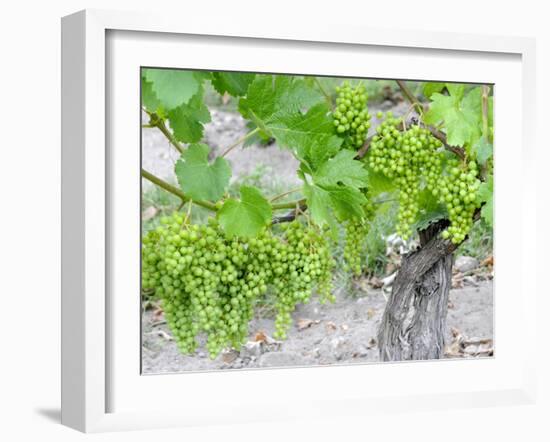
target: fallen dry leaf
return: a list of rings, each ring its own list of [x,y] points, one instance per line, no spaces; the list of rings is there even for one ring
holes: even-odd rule
[[[254,336],[253,341],[257,342],[261,342],[266,343],[268,338],[264,331],[258,331]]]
[[[457,328],[451,328],[452,339],[453,338],[451,343],[445,346],[444,353],[445,357],[454,358],[452,357],[458,358],[463,357],[493,356],[494,353],[493,348],[493,340],[489,338],[466,338]]]
[[[494,256],[492,255],[481,261],[480,265],[481,264],[482,266],[493,267],[494,265]]]
[[[371,319],[375,316],[376,312],[377,311],[372,308],[369,308],[367,311],[367,319]]]
[[[325,324],[326,330],[331,332],[337,330],[337,327],[335,323],[331,321],[329,321]]]
[[[299,331],[301,331],[306,329],[312,326],[312,325],[316,322],[312,320],[307,318],[301,318],[296,321],[296,326]]]
[[[162,308],[161,307],[157,307],[154,311],[153,313],[153,317],[155,321],[159,321],[163,320],[164,316],[164,312]]]
[[[367,348],[369,349],[374,348],[377,344],[377,342],[375,338],[371,338],[368,342]]]

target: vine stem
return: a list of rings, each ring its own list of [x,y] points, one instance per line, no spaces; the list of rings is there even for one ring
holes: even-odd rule
[[[431,133],[435,138],[442,142],[446,150],[448,150],[452,152],[458,156],[463,160],[465,159],[465,152],[463,148],[456,146],[450,146],[447,142],[446,134],[435,128],[431,126],[424,125]],[[407,86],[404,81],[400,80],[396,80],[397,83],[400,89],[410,103],[416,107],[420,114],[424,111],[423,107],[419,100],[415,96],[412,92]]]
[[[302,187],[297,187],[299,188],[292,189],[290,190],[275,196],[269,200],[272,202],[282,198],[288,195],[299,191],[302,190]]]
[[[184,148],[182,146],[175,138],[173,134],[169,131],[164,122],[158,115],[153,112],[151,112],[142,106],[142,110],[150,117],[150,123],[147,125],[142,125],[142,127],[147,128],[158,128],[172,145],[178,150],[180,154],[183,153]]]
[[[227,148],[220,156],[220,157],[224,157],[228,154],[235,148],[246,141],[246,140],[250,138],[254,135],[258,133],[260,129],[258,128],[257,128],[249,132]]]
[[[305,207],[306,199],[304,198],[299,200],[285,203],[271,204],[272,210],[290,209],[294,209],[297,207]]]
[[[176,196],[182,200],[182,202],[187,202],[191,200],[185,193],[176,187],[166,182],[149,172],[142,168],[141,171],[141,176],[146,179],[170,193]],[[212,211],[217,211],[215,204],[208,201],[194,200],[193,199],[193,203],[199,206],[203,207]]]
[[[396,80],[397,83],[400,89],[407,99],[417,110],[419,114],[423,114],[424,113],[424,109],[421,103],[420,102],[411,91],[403,80]]]
[[[191,198],[178,188],[168,183],[144,169],[141,169],[141,176],[168,192],[176,196],[182,200],[182,202],[190,202]],[[273,204],[271,206],[272,210],[291,209],[305,205],[305,198],[299,200],[285,203]],[[215,212],[217,209],[215,204],[208,201],[200,200],[192,200],[193,204],[200,206]]]
[[[183,153],[184,149],[181,145],[175,138],[171,132],[169,131],[164,122],[165,121],[159,120],[157,124],[155,125],[165,136],[172,145],[178,150],[180,154]]]

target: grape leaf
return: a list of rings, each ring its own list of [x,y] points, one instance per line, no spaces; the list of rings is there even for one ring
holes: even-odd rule
[[[238,236],[243,237],[252,237],[258,234],[263,228],[271,223],[272,211],[270,204],[262,195],[258,188],[251,186],[240,186],[240,193],[241,197],[240,201],[232,198],[227,200],[217,214],[220,224],[225,232],[230,237]]]
[[[477,161],[480,165],[484,165],[487,161],[493,154],[493,145],[485,137],[481,137],[478,141],[473,147],[473,151],[476,157]]]
[[[203,123],[210,122],[210,113],[203,100],[203,90],[201,86],[199,90],[191,99],[187,104],[183,104],[176,108],[168,112],[168,119],[174,135],[177,140],[186,143],[192,143],[200,141],[203,136]]]
[[[483,204],[481,211],[481,217],[489,226],[493,226],[493,176],[489,176],[486,182],[484,182],[480,185],[477,196],[477,200],[479,204]]]
[[[152,88],[152,83],[148,81],[143,77],[141,79],[141,102],[144,107],[150,112],[158,112],[162,107],[160,102],[156,96]]]
[[[334,128],[329,113],[329,107],[324,103],[320,103],[310,108],[304,115],[300,112],[292,113],[277,113],[263,123],[264,130],[276,139],[280,146],[292,149],[297,157],[314,169],[338,152],[342,143],[342,139],[334,134]]]
[[[367,202],[367,200],[363,193],[358,190],[357,189],[345,186],[333,186],[323,188],[330,194],[331,204],[335,211],[337,218],[341,221],[356,217],[361,218],[365,216],[365,213],[363,207]]]
[[[492,227],[493,225],[493,197],[491,194],[491,196],[487,201],[483,207],[481,209],[481,216],[486,223],[490,226]]]
[[[248,120],[246,124],[247,130],[249,133],[257,129],[258,131],[252,135],[244,141],[243,146],[245,148],[250,146],[259,144],[260,145],[267,145],[272,138],[270,134],[267,134],[259,129],[252,121]]]
[[[330,205],[331,206],[330,196],[327,191],[317,186],[304,183],[303,191],[307,201],[308,210],[312,219],[317,225],[321,226],[327,223],[331,223],[334,218],[331,213]]]
[[[434,93],[431,97],[431,102],[429,111],[425,115],[425,122],[429,124],[437,124],[443,121],[445,124],[448,144],[454,146],[463,146],[467,143],[472,143],[472,140],[476,139],[480,136],[481,114],[481,91],[479,87],[474,88],[464,96],[464,85],[448,84],[445,85],[450,94],[449,96],[438,93]]]
[[[216,201],[220,199],[228,186],[231,175],[231,169],[228,162],[223,158],[218,157],[211,165],[208,161],[209,146],[202,144],[192,144],[184,151],[175,166],[175,172],[182,190],[192,199],[201,200]]]
[[[459,101],[460,100],[464,97],[465,87],[463,84],[459,83],[446,83],[445,86],[450,96],[456,97]]]
[[[434,93],[440,93],[445,87],[445,83],[437,82],[427,82],[426,84],[425,82],[423,89],[423,93],[426,98],[430,98]]]
[[[314,182],[319,185],[324,186],[334,186],[341,183],[345,185],[358,189],[367,187],[367,182],[368,174],[361,162],[355,159],[356,152],[349,150],[341,150],[333,157],[324,162],[313,175]]]
[[[248,88],[247,95],[239,100],[239,110],[244,117],[252,120],[262,129],[268,132],[266,127],[272,120],[276,116],[281,116],[293,114],[318,102],[322,97],[319,92],[307,86],[304,80],[289,76],[280,76],[265,75],[261,76],[257,76]]]
[[[367,168],[368,178],[368,183],[367,185],[369,193],[372,197],[379,195],[383,193],[392,192],[396,190],[395,182],[381,173],[375,171],[371,168]]]
[[[357,189],[345,186],[320,186],[316,184],[312,184],[304,183],[304,194],[306,198],[309,211],[312,219],[317,225],[322,226],[326,223],[330,226],[334,225],[335,217],[341,221],[355,217],[364,217],[365,213],[363,207],[367,201],[364,195]]]
[[[290,148],[300,160],[313,170],[337,153],[341,146],[343,140],[335,134],[329,108],[319,92],[308,86],[306,80],[294,78],[265,76],[256,78],[249,87],[247,96],[239,101],[239,110],[247,118],[251,120],[264,134],[274,137],[280,146]]]
[[[432,224],[440,220],[448,217],[448,213],[446,207],[438,201],[428,189],[423,189],[419,194],[417,198],[419,209],[413,228],[416,230],[424,230]]]
[[[255,74],[251,73],[227,72],[213,72],[211,80],[212,84],[216,91],[222,95],[227,93],[235,97],[246,95],[248,87],[255,77]]]
[[[153,69],[149,68],[143,70],[143,75],[147,81],[152,83],[152,89],[161,105],[168,111],[188,102],[199,90],[203,76],[192,71],[188,71],[171,69]]]

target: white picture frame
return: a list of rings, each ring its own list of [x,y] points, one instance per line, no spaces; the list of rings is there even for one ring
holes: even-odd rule
[[[507,360],[505,347],[513,338],[506,322],[506,305],[496,297],[496,310],[504,312],[497,329],[497,356],[488,362],[478,361],[475,366],[460,361],[446,362],[443,370],[440,362],[254,371],[227,373],[236,389],[231,390],[220,376],[213,373],[191,374],[193,385],[210,385],[212,396],[221,391],[226,397],[208,396],[204,403],[192,400],[189,407],[133,407],[113,405],[111,393],[117,389],[117,402],[124,405],[136,400],[131,394],[132,389],[164,391],[189,374],[145,378],[131,369],[136,363],[132,353],[114,352],[120,323],[108,293],[112,286],[110,266],[117,258],[110,245],[117,234],[113,203],[118,198],[113,190],[131,184],[132,176],[122,176],[108,148],[120,134],[107,132],[106,122],[118,112],[109,108],[110,81],[117,81],[107,65],[121,54],[110,46],[108,35],[138,35],[145,40],[155,37],[160,58],[162,44],[175,44],[188,36],[197,39],[214,37],[223,45],[224,38],[258,48],[265,42],[279,48],[331,46],[333,51],[375,48],[380,52],[398,49],[397,57],[407,57],[407,51],[419,51],[420,56],[443,57],[449,54],[472,59],[484,67],[484,55],[500,55],[514,60],[510,75],[520,78],[520,89],[512,99],[519,100],[521,120],[518,129],[509,128],[508,138],[521,144],[522,186],[498,180],[498,167],[506,168],[505,155],[496,160],[496,220],[509,216],[504,203],[499,206],[499,192],[521,198],[522,209],[511,222],[520,227],[520,238],[510,251],[496,248],[497,278],[507,276],[505,254],[515,253],[524,266],[527,256],[534,255],[534,241],[523,241],[534,231],[536,200],[534,181],[535,146],[533,136],[535,89],[535,48],[533,39],[408,31],[392,32],[368,28],[351,28],[337,25],[288,29],[266,23],[213,22],[198,17],[184,24],[175,16],[88,10],[62,18],[62,414],[62,423],[84,432],[259,421],[290,418],[320,417],[329,415],[362,415],[381,410],[391,412],[413,409],[434,409],[533,403],[535,395],[534,339],[536,310],[536,280],[522,279],[506,290],[519,290],[521,311],[519,320],[524,351],[517,361]],[[398,376],[406,369],[414,376],[436,379],[449,373],[471,375],[480,371],[494,378],[493,384],[465,383],[451,392],[445,390],[436,382],[422,393],[398,384],[393,391],[373,388],[368,392],[359,389],[346,395],[346,377],[359,376],[367,369],[374,376]],[[295,395],[309,393],[307,379],[323,379],[331,386],[340,378],[343,386],[330,388],[326,398],[310,396],[304,403],[287,391],[287,402],[277,395],[281,385],[300,385]],[[259,406],[253,400],[257,383],[273,379],[272,400]],[[137,116],[122,110],[122,121],[137,120]],[[498,119],[496,126],[496,152],[508,142],[498,140]],[[495,114],[500,118],[498,94],[495,99]],[[198,395],[197,389],[188,389],[188,396]],[[139,62],[139,57],[131,58],[130,67]],[[403,70],[401,79],[412,75]],[[248,383],[253,386],[247,390],[240,389]],[[499,127],[506,127],[503,116]],[[135,52],[129,44],[128,53]],[[239,69],[236,64],[227,69]]]

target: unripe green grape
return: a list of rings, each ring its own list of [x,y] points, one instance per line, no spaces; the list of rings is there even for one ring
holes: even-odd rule
[[[360,85],[353,88],[345,81],[337,90],[338,95],[336,101],[337,107],[333,114],[334,124],[337,134],[344,137],[344,147],[355,149],[359,149],[365,142],[370,125],[369,121],[370,117],[367,106],[367,98],[364,87]]]

